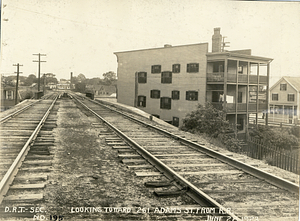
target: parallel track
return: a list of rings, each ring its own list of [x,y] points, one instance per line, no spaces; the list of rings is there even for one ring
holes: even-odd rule
[[[126,154],[119,156],[124,158],[123,163],[136,162],[132,165],[128,166],[137,170],[136,174],[142,176],[159,176],[163,175],[176,184],[179,189],[181,187],[188,191],[185,192],[202,206],[211,206],[226,211],[226,208],[231,208],[235,213],[228,211],[227,215],[231,216],[231,220],[241,220],[245,217],[262,217],[262,219],[272,215],[279,216],[273,212],[279,210],[281,214],[285,214],[285,218],[294,218],[297,214],[297,195],[300,189],[296,184],[273,175],[205,147],[152,125],[116,110],[100,104],[98,102],[82,98],[78,99],[76,95],[71,95],[78,103],[91,112],[108,126],[129,145],[135,149],[138,154],[133,154],[130,151]],[[145,165],[138,165],[137,163],[140,156],[147,160],[153,167]],[[284,202],[280,201],[284,198]]]
[[[48,127],[52,127],[53,123],[45,121],[49,118],[50,113],[53,109],[59,95],[57,94],[52,94],[19,110],[0,120],[1,124],[1,142],[0,147],[1,171],[0,176],[1,180],[0,185],[0,203],[8,199],[7,194],[12,187],[15,187],[12,191],[16,192],[23,189],[23,191],[29,190],[27,189],[26,184],[22,185],[12,185],[16,176],[20,170],[30,172],[24,177],[21,178],[32,185],[29,188],[40,186],[39,184],[32,184],[31,179],[37,180],[34,176],[30,177],[35,168],[39,166],[39,161],[31,161],[40,159],[38,155],[32,155],[29,161],[26,161],[27,165],[31,164],[32,165],[24,169],[22,165],[32,147],[37,143],[34,142],[45,142],[44,138],[40,137],[42,128],[46,123]],[[49,137],[47,132],[42,132],[42,135]]]

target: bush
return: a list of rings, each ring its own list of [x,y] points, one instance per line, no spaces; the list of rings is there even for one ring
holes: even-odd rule
[[[27,99],[31,99],[34,95],[34,94],[31,90],[28,90],[24,91],[20,91],[20,92],[22,99],[23,100]]]
[[[291,129],[291,134],[297,137],[298,138],[300,138],[300,126],[293,126]]]
[[[241,148],[239,144],[239,140],[232,136],[233,131],[230,129],[229,122],[225,120],[226,118],[226,113],[222,110],[215,109],[209,102],[205,106],[201,105],[198,105],[198,109],[188,114],[183,120],[183,125],[180,129],[191,132],[196,134],[200,133],[205,134],[213,138],[217,138],[229,151],[240,152]],[[231,132],[231,134],[228,133]]]
[[[218,139],[225,145],[228,150],[236,153],[240,153],[241,152],[241,148],[239,144],[239,140],[235,138],[230,135],[226,134],[219,134]]]
[[[298,146],[299,142],[296,136],[291,133],[291,130],[284,129],[282,128],[270,128],[269,126],[263,125],[258,125],[258,127],[253,129],[249,132],[249,135],[259,140],[259,141],[281,149],[285,149],[289,150],[294,146]]]
[[[206,103],[206,105],[204,106],[199,104],[197,110],[193,111],[186,116],[183,120],[183,125],[180,129],[191,132],[205,133],[213,137],[217,137],[219,133],[224,133],[230,130],[229,124],[230,123],[224,119],[226,119],[226,115],[224,111],[222,110],[215,109],[210,103]]]

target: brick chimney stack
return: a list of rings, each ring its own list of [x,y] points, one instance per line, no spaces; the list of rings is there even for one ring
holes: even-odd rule
[[[212,52],[221,52],[222,36],[220,33],[220,28],[214,28],[214,35],[212,37]]]

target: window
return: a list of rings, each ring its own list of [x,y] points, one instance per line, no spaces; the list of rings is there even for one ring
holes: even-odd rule
[[[287,85],[285,84],[280,84],[280,91],[286,91],[287,89]]]
[[[187,64],[187,72],[190,73],[199,72],[199,63],[189,63],[191,64]]]
[[[175,73],[180,73],[180,64],[173,64],[172,68],[172,72]]]
[[[7,100],[11,100],[15,97],[13,97],[14,93],[14,91],[6,91],[6,98]]]
[[[150,93],[150,97],[153,98],[160,98],[160,90],[151,90]]]
[[[175,100],[179,100],[180,96],[180,91],[174,91],[176,90],[172,91],[172,99]]]
[[[147,83],[147,72],[138,72],[138,83]]]
[[[189,100],[194,101],[198,100],[198,92],[196,91],[186,91],[186,100]]]
[[[214,73],[219,72],[224,72],[224,68],[223,64],[220,64],[220,62],[216,62],[218,63],[213,63],[213,71]]]
[[[243,66],[239,66],[238,68],[238,72],[239,74],[243,74]]]
[[[172,83],[172,72],[166,71],[167,72],[162,72],[161,75],[161,83]]]
[[[160,101],[160,108],[163,109],[171,109],[171,98],[166,97],[162,97]]]
[[[290,101],[294,101],[294,94],[288,94],[287,100]]]
[[[179,126],[179,118],[177,117],[173,117],[173,121],[172,124],[177,127]]]
[[[152,65],[151,68],[151,73],[161,73],[161,65]]]
[[[146,107],[146,96],[138,96],[138,102],[137,106],[140,107]]]
[[[238,92],[238,98],[237,102],[240,103],[242,103],[242,94],[243,96],[242,92]]]
[[[272,94],[272,100],[274,101],[278,101],[278,94]]]
[[[274,108],[272,107],[270,107],[270,114],[271,114],[275,113],[273,112]]]
[[[238,118],[237,121],[237,129],[241,131],[242,130],[244,129],[244,119],[242,118]]]
[[[160,116],[156,114],[152,114],[154,117],[159,118],[160,118]]]

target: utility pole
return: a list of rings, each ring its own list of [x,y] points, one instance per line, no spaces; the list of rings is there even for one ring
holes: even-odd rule
[[[70,90],[72,90],[72,85],[73,73],[71,71],[70,78]]]
[[[225,36],[224,35],[223,40],[221,44],[221,52],[225,52],[225,47],[230,47],[230,46],[226,44],[230,44],[230,42],[225,42],[225,38],[228,38]]]
[[[46,56],[46,54],[42,54],[38,53],[40,54],[34,54],[32,55],[37,55],[38,57],[38,61],[32,61],[34,62],[38,62],[38,93],[40,90],[40,63],[43,62],[47,62],[45,61],[41,61],[41,56]]]
[[[13,66],[17,66],[17,72],[14,73],[17,73],[16,90],[15,97],[15,106],[17,104],[18,90],[19,76],[20,73],[23,73],[21,72],[19,72],[19,67],[24,65],[20,65],[18,62],[17,64],[13,64]]]

